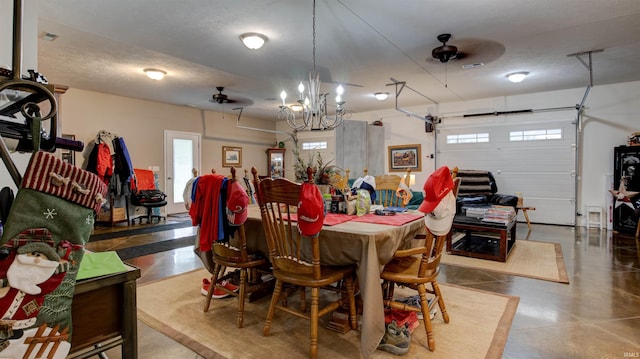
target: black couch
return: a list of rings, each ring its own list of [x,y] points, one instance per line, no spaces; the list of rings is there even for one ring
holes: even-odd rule
[[[514,195],[498,194],[497,186],[494,177],[490,171],[474,170],[464,170],[454,169],[454,175],[461,178],[457,199],[457,215],[465,214],[462,207],[488,207],[492,205],[498,205],[511,206],[517,209],[518,197]]]

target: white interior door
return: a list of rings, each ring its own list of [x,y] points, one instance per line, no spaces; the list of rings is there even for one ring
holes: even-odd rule
[[[183,194],[187,182],[193,175],[193,169],[196,169],[200,174],[200,149],[201,135],[197,133],[182,132],[165,130],[165,164],[166,172],[165,184],[167,199],[167,214],[181,213],[187,211],[184,205]]]

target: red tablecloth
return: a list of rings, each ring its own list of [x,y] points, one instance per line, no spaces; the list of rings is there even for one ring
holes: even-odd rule
[[[398,213],[395,215],[385,216],[387,215],[378,215],[371,213],[360,216],[353,216],[352,222],[358,222],[380,224],[399,226],[401,226],[405,224],[424,217],[424,214],[416,213]]]
[[[354,219],[358,217],[354,215],[339,214],[333,213],[327,213],[324,218],[323,225],[330,226],[335,225],[349,221],[353,220]],[[290,217],[291,221],[297,221],[297,214],[291,214]]]

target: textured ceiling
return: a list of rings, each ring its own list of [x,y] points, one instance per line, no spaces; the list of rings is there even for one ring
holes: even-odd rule
[[[640,80],[640,0],[462,0],[456,1],[430,0],[377,1],[365,0],[318,0],[316,61],[325,91],[335,92],[330,81],[359,85],[346,87],[347,108],[357,112],[394,107],[395,86],[389,86],[392,78],[405,82],[414,91],[403,90],[398,98],[399,107],[418,106],[445,102],[582,87],[590,82],[589,69],[571,54],[603,49],[592,55],[593,86]],[[39,7],[39,33],[49,32],[61,36],[53,42],[38,39],[38,68],[51,82],[77,88],[217,111],[229,111],[241,105],[246,116],[275,120],[280,92],[283,88],[293,95],[300,80],[306,79],[312,67],[312,0],[243,0],[225,1],[195,0],[172,1],[166,0],[41,0]],[[448,44],[457,46],[466,57],[443,64],[431,57],[431,50],[440,45],[436,36],[443,33],[453,34]],[[245,32],[261,32],[270,39],[261,50],[248,50],[240,42],[239,35]],[[225,86],[224,92],[237,103],[222,105],[209,101],[217,86]],[[164,81],[149,80],[142,74],[142,68],[163,68],[168,74]],[[505,74],[516,71],[528,71],[531,75],[519,85],[506,81]],[[375,101],[373,93],[386,91],[392,94],[387,101]],[[485,65],[466,70],[461,65],[481,62]]]

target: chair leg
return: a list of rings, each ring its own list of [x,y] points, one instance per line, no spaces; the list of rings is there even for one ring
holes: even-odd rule
[[[217,279],[221,270],[221,266],[217,264],[215,264],[214,268],[214,272],[212,276],[210,281],[211,281],[205,301],[203,311],[206,312],[208,311],[212,297],[217,281]]]
[[[238,301],[239,301],[238,305],[237,324],[238,328],[243,328],[243,316],[245,300],[246,295],[247,277],[247,268],[240,268],[240,285],[238,297]]]
[[[424,325],[427,338],[427,342],[429,350],[433,352],[435,349],[435,341],[433,333],[433,329],[430,314],[427,298],[427,294],[426,289],[424,284],[419,284],[418,289],[420,300],[420,305],[423,316]]]
[[[317,287],[311,287],[311,303],[310,318],[311,322],[310,335],[311,344],[310,342],[310,355],[312,359],[314,359],[317,357],[318,347],[318,329],[319,307],[319,295],[320,289]]]
[[[270,328],[272,323],[272,321],[276,306],[282,291],[283,286],[283,282],[277,278],[269,307],[265,324],[263,328],[263,335],[265,336],[269,335]]]
[[[450,319],[446,309],[445,303],[438,284],[436,280],[432,281],[434,282],[431,282],[433,290],[435,295],[438,300],[438,305],[439,307],[445,323],[449,323]]]
[[[306,288],[305,287],[301,287],[299,288],[300,294],[300,311],[304,313],[307,309],[306,290]]]

